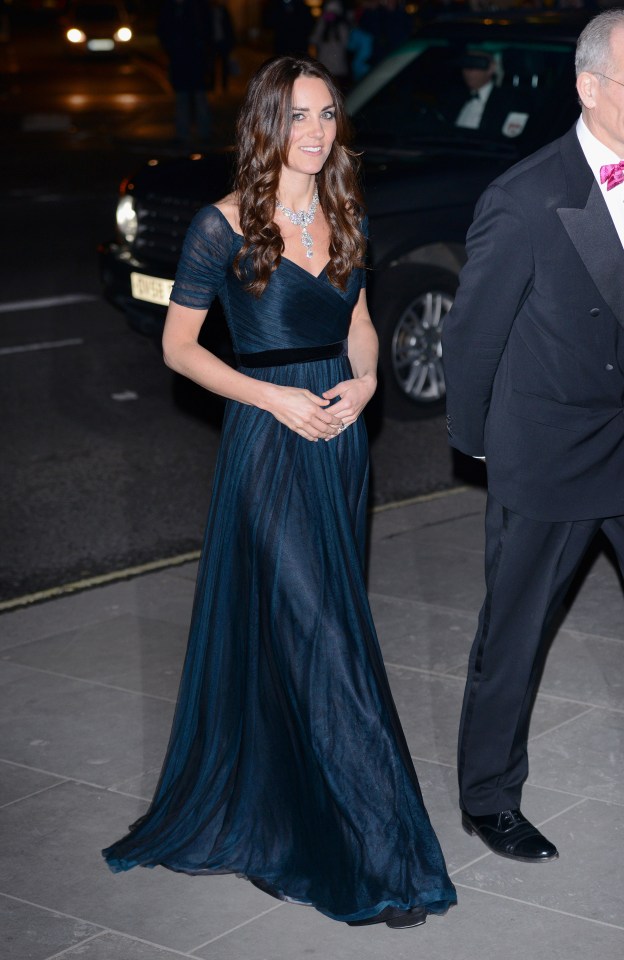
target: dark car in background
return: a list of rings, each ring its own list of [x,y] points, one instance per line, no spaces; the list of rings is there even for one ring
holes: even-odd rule
[[[61,20],[67,53],[91,56],[97,56],[123,53],[127,53],[133,37],[133,17],[121,0],[70,0]]]
[[[478,197],[489,182],[516,161],[565,132],[580,113],[574,83],[574,43],[587,18],[556,13],[513,19],[509,16],[467,17],[436,21],[421,30],[414,40],[386,59],[349,94],[347,103],[364,161],[364,184],[370,223],[370,257],[369,302],[380,339],[380,368],[384,413],[401,419],[428,416],[443,409],[445,393],[440,340],[443,321],[452,304],[465,254],[464,241]],[[145,333],[161,330],[183,236],[195,211],[227,193],[233,153],[223,151],[166,161],[153,160],[122,185],[117,212],[117,239],[100,247],[101,271],[106,296],[126,313],[132,325]],[[456,126],[457,106],[466,89],[461,75],[467,58],[481,55],[493,62],[497,111],[476,130]]]

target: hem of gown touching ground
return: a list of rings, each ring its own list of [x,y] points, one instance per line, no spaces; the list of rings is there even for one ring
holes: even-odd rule
[[[427,893],[427,899],[422,898],[413,902],[396,899],[385,899],[372,906],[347,914],[336,914],[312,901],[290,896],[266,879],[255,876],[251,876],[229,869],[198,870],[194,871],[176,867],[163,863],[133,863],[120,859],[108,859],[106,849],[102,853],[112,873],[126,872],[136,866],[152,869],[159,866],[176,873],[181,873],[190,876],[207,876],[232,875],[247,881],[268,895],[283,902],[301,906],[311,907],[330,919],[340,922],[359,921],[375,917],[388,907],[403,911],[408,911],[416,907],[426,908],[427,914],[443,915],[458,902],[455,892],[441,889],[432,890]]]
[[[415,908],[422,907],[430,914],[444,915],[450,907],[456,904],[456,899],[451,899],[442,891],[433,891],[434,896],[438,899],[411,902],[394,899],[388,899],[381,901],[373,906],[346,915],[336,915],[310,901],[292,898],[284,893],[267,881],[260,878],[236,874],[239,878],[247,880],[263,892],[283,902],[314,908],[328,918],[341,922],[348,922],[359,921],[373,918],[388,908],[392,908],[406,912]]]

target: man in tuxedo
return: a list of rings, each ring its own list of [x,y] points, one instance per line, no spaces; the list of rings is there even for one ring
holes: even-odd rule
[[[496,64],[493,57],[485,52],[468,50],[462,58],[461,63],[463,81],[465,85],[465,89],[462,93],[463,102],[454,120],[455,125],[468,129],[478,129],[494,89],[494,82],[496,74]]]
[[[444,327],[443,351],[448,393],[447,420],[450,443],[466,454],[486,459],[488,478],[485,569],[487,590],[470,659],[461,720],[458,760],[462,822],[468,833],[476,833],[494,853],[521,861],[546,862],[558,857],[557,849],[520,812],[522,786],[528,774],[527,743],[530,715],[548,638],[569,585],[592,538],[601,528],[612,543],[624,573],[624,95],[624,9],[611,9],[592,19],[579,38],[576,55],[577,88],[581,106],[581,118],[566,135],[511,168],[489,186],[479,201],[467,241],[468,260],[462,272],[458,294]]]
[[[442,113],[455,127],[478,132],[482,136],[498,139],[502,136],[512,137],[521,132],[529,118],[530,106],[524,92],[502,87],[497,84],[499,68],[495,58],[487,51],[469,48],[465,50],[459,61],[463,83],[452,90],[440,107]],[[521,123],[519,131],[510,120]]]

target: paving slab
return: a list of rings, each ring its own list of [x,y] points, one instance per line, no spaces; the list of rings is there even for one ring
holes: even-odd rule
[[[123,689],[171,699],[176,698],[180,674],[188,636],[186,628],[161,619],[141,617],[125,613],[99,622],[24,643],[4,652],[1,659],[48,672],[109,685]]]
[[[562,627],[551,647],[540,686],[543,692],[617,710],[624,710],[624,642],[620,639],[576,632]]]
[[[63,779],[30,768],[0,760],[0,807],[13,803],[49,788],[59,783]]]
[[[197,564],[184,564],[188,571],[176,567],[66,595],[0,614],[0,651],[41,638],[107,621],[124,613],[151,617],[185,626],[189,624],[194,588],[194,572]]]
[[[137,774],[160,763],[168,740],[174,705],[171,701],[129,692],[112,687],[5,663],[1,669],[2,693],[0,700],[0,758],[52,774],[107,786]]]
[[[403,665],[440,673],[453,672],[463,676],[476,627],[476,616],[417,601],[371,593],[370,597],[372,610],[385,661],[397,665]]]
[[[22,902],[14,898],[0,895],[0,939],[2,955],[7,960],[46,960],[54,954],[70,949],[101,932],[99,927],[55,912],[42,909],[31,904]]]
[[[429,532],[429,539],[425,542],[418,542],[419,531],[408,530],[376,545],[369,564],[369,588],[372,592],[411,599],[469,613],[478,612],[484,597],[484,581],[482,551],[479,547],[466,546],[461,539],[456,542]],[[458,519],[452,528],[461,527],[462,521]]]
[[[595,708],[590,710],[532,743],[530,750],[530,780],[542,785],[565,791],[576,796],[598,799],[624,805],[624,712]]]
[[[458,521],[469,521],[475,540],[471,537],[469,542],[473,542],[477,545],[484,535],[484,516],[486,496],[483,490],[472,488],[455,488],[455,489],[416,498],[397,507],[392,505],[377,508],[372,515],[371,522],[372,534],[376,544],[383,543],[386,539],[399,533],[440,527],[439,536],[447,536],[447,531],[451,531],[453,539],[458,539],[454,525]]]
[[[590,634],[596,634],[624,641],[624,601],[619,574],[605,554],[600,552],[583,581],[564,622],[566,627]]]
[[[62,960],[176,960],[176,958],[193,956],[190,954],[166,949],[153,943],[135,939],[110,932],[106,932],[95,937],[62,954]]]

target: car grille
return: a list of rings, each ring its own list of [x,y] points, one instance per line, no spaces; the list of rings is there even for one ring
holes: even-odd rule
[[[136,201],[136,211],[138,219],[138,230],[132,249],[135,256],[139,259],[156,260],[175,265],[179,257],[185,233],[195,213],[205,204],[206,200],[197,200],[148,194]]]

